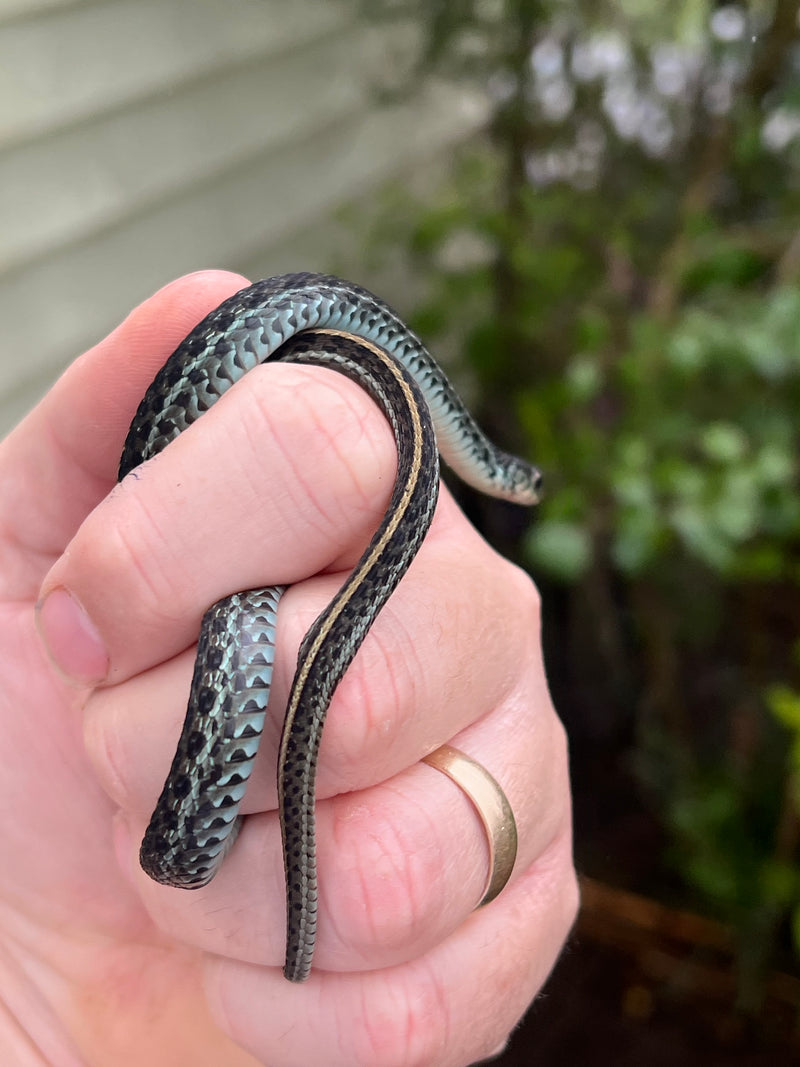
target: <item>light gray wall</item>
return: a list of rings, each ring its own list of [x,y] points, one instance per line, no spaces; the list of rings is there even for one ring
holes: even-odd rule
[[[385,109],[377,104],[374,73],[391,60],[399,38],[359,23],[353,3],[331,0],[0,0],[0,433],[10,427],[70,359],[113,327],[136,302],[179,273],[211,266],[236,268],[253,277],[299,269],[324,270],[345,258],[351,276],[366,283],[357,250],[335,217],[341,206],[366,200],[388,179],[414,175],[433,165],[482,123],[482,105],[448,85],[429,85],[413,98]]]

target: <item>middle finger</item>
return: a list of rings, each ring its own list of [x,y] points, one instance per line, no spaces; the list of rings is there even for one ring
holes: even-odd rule
[[[466,521],[448,494],[443,492],[431,532],[414,563],[380,615],[333,697],[324,733],[317,784],[319,798],[368,787],[392,776],[500,704],[517,680],[518,666],[535,654],[538,629],[528,580],[493,552]],[[151,811],[166,775],[184,717],[195,652],[194,648],[117,686],[96,691],[86,709],[85,727],[87,748],[103,787],[122,809],[145,814]],[[244,813],[274,809],[276,802],[275,767],[285,704],[302,636],[342,582],[343,574],[320,575],[291,587],[279,607],[276,660],[267,724],[242,809]]]

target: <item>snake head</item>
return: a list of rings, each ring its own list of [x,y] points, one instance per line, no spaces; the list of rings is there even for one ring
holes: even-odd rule
[[[540,502],[543,477],[541,471],[533,465],[514,456],[506,455],[502,483],[497,490],[496,495],[502,498],[524,506],[533,506]]]

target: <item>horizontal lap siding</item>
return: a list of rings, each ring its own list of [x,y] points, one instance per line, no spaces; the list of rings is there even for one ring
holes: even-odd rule
[[[447,86],[430,87],[419,97],[386,110],[377,107],[370,85],[381,40],[356,21],[350,4],[311,0],[171,0],[89,3],[0,0],[0,430],[6,430],[72,357],[110,329],[133,304],[178,273],[213,265],[241,269],[280,261],[282,270],[328,268],[336,230],[327,223],[338,208],[419,162],[436,157],[480,122],[480,109]]]
[[[81,2],[81,0],[0,0],[0,23],[7,21],[15,17],[24,17],[28,18],[58,8],[72,7]]]

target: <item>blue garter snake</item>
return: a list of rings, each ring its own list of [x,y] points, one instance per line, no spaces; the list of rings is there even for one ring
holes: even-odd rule
[[[464,481],[489,494],[524,504],[536,503],[541,475],[533,466],[496,448],[477,427],[428,351],[387,305],[361,287],[324,275],[292,274],[257,282],[231,297],[199,323],[171,355],[146,392],[128,431],[119,467],[119,479],[157,453],[208,409],[226,390],[257,364],[272,360],[327,366],[355,380],[381,408],[394,433],[398,454],[396,481],[387,511],[377,531],[347,580],[303,638],[287,706],[278,761],[279,813],[283,839],[287,900],[287,946],[284,973],[291,981],[303,981],[310,972],[316,931],[317,891],[314,826],[315,776],[322,726],[334,692],[377,615],[409,567],[432,521],[439,485],[438,452]],[[157,882],[194,889],[211,880],[241,825],[238,811],[255,758],[267,710],[273,665],[276,614],[283,587],[237,592],[213,605],[203,617],[187,713],[172,766],[141,845],[140,864]]]

